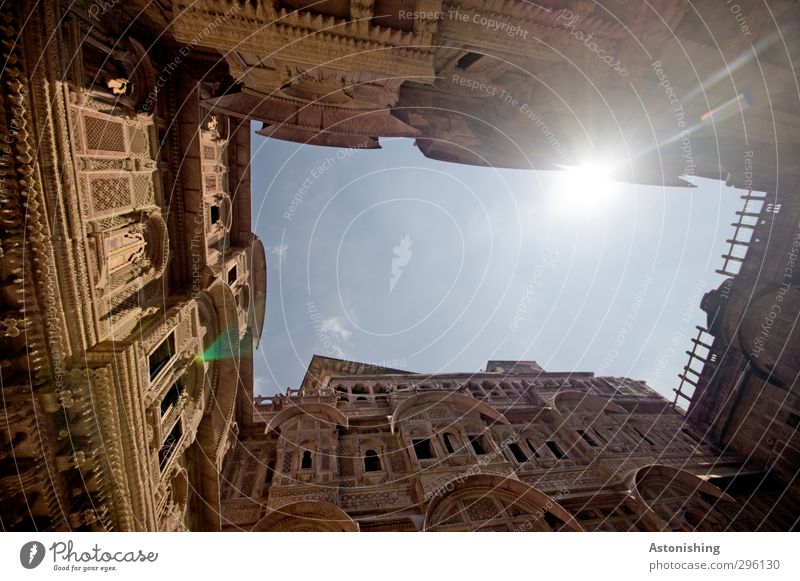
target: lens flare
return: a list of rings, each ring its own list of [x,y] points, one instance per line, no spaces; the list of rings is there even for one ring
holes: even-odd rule
[[[555,209],[562,214],[568,214],[581,213],[588,210],[597,210],[606,204],[612,191],[612,183],[608,166],[596,163],[589,163],[578,166],[565,166],[563,171],[558,174],[553,194]]]
[[[238,332],[237,328],[229,328],[218,336],[208,348],[194,360],[198,363],[212,362],[227,359],[237,358],[245,354],[247,347],[240,344]]]

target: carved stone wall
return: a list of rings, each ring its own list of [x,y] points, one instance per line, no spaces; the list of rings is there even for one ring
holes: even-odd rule
[[[227,167],[242,160],[230,159],[224,143],[240,126],[223,116],[206,119],[198,115],[200,94],[209,90],[205,83],[185,85],[186,75],[175,75],[156,86],[159,61],[174,58],[174,48],[159,42],[145,49],[135,36],[143,32],[138,26],[116,35],[113,19],[88,20],[85,2],[69,7],[49,1],[17,4],[4,13],[3,44],[12,64],[3,69],[0,126],[3,132],[0,262],[3,316],[0,324],[5,428],[0,433],[0,516],[5,530],[172,530],[219,528],[219,474],[225,455],[237,436],[236,394],[252,392],[252,375],[238,373],[240,347],[254,341],[253,321],[263,321],[263,311],[266,269],[251,277],[248,252],[257,241],[250,233],[249,210],[237,209],[239,247],[227,253],[237,185],[227,184]],[[199,196],[222,196],[222,220],[216,238],[201,246],[227,252],[212,268],[205,254],[193,263],[184,194],[207,179]],[[199,154],[198,143],[215,148],[207,164],[190,172],[179,170],[181,158]],[[184,115],[175,95],[189,95],[185,102],[195,117]],[[250,286],[257,289],[258,301],[250,300]]]
[[[257,415],[267,424],[265,433],[250,432],[246,450],[256,451],[245,460],[234,460],[226,467],[227,495],[237,501],[223,506],[223,528],[233,530],[253,528],[256,514],[266,515],[279,507],[304,502],[321,502],[338,507],[363,530],[662,530],[673,516],[684,528],[726,526],[732,530],[777,529],[780,521],[752,505],[741,511],[737,500],[706,480],[760,469],[734,454],[721,453],[685,422],[686,418],[642,382],[585,373],[567,374],[549,373],[536,366],[513,366],[478,374],[370,373],[367,365],[315,357],[308,370],[315,370],[317,386],[262,400]],[[730,503],[725,511],[694,522],[696,510],[684,518],[685,507],[710,495]],[[662,503],[644,476],[669,473],[680,474],[685,487],[673,495],[666,479]],[[241,476],[258,473],[261,489]],[[252,491],[249,499],[240,489]]]

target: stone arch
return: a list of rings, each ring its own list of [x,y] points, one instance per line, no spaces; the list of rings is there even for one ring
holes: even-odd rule
[[[203,500],[204,530],[221,530],[219,477],[224,457],[236,436],[237,428],[234,419],[236,396],[239,388],[240,358],[239,324],[235,299],[231,289],[225,282],[218,280],[197,296],[198,309],[205,332],[203,343],[203,352],[198,361],[205,369],[204,395],[205,409],[197,431],[198,457],[201,478],[199,492]]]
[[[180,468],[175,472],[170,480],[170,485],[171,499],[182,519],[186,511],[189,491],[189,481],[187,472],[184,468]]]
[[[256,348],[260,343],[260,339],[262,335],[265,318],[266,299],[267,289],[267,265],[265,248],[262,241],[256,237],[253,241],[249,255],[250,263],[250,288],[251,296],[248,309]]]
[[[249,312],[250,302],[250,285],[247,283],[245,283],[240,286],[238,294],[239,300],[239,306],[245,313]]]
[[[152,280],[162,276],[167,266],[169,254],[168,251],[169,245],[167,225],[159,211],[153,211],[148,216],[145,222],[144,235],[146,243],[146,248],[147,258],[150,264],[150,271],[147,273],[148,279]]]
[[[162,531],[173,531],[186,530],[187,526],[186,520],[189,497],[190,485],[187,470],[182,467],[176,467],[171,473],[166,484],[166,502],[162,507],[163,512],[160,517]]]
[[[359,532],[359,525],[337,506],[326,502],[314,501],[301,501],[282,506],[277,509],[273,509],[252,527],[253,532]]]
[[[714,485],[687,471],[669,466],[652,464],[633,471],[628,477],[629,488],[637,503],[642,520],[650,521],[655,528],[677,531],[706,532],[730,530],[738,530],[735,520],[741,507],[734,499]]]
[[[204,338],[204,351],[201,358],[209,367],[209,371],[206,375],[209,380],[210,395],[205,417],[210,417],[208,422],[204,417],[203,424],[210,423],[209,427],[213,432],[213,438],[218,445],[223,432],[232,420],[239,380],[240,347],[239,338],[239,322],[235,297],[230,287],[222,281],[217,281],[204,293],[212,308],[210,321],[201,321],[206,327],[206,334]],[[201,315],[210,312],[201,309]]]
[[[221,222],[225,231],[229,232],[232,226],[233,220],[233,206],[229,195],[223,193],[218,194],[218,199],[221,215]]]
[[[191,427],[193,431],[200,422],[206,408],[205,386],[206,382],[206,372],[201,362],[193,361],[181,373],[178,378],[182,382],[185,391],[186,403],[183,411],[185,424]]]
[[[266,432],[276,430],[287,421],[299,415],[308,415],[336,426],[349,427],[348,418],[340,411],[331,405],[319,402],[311,402],[297,405],[292,405],[282,410],[271,419],[266,428]]]
[[[728,322],[728,326],[736,328],[741,351],[748,359],[752,367],[766,380],[785,388],[793,385],[796,380],[796,371],[800,365],[800,328],[797,324],[796,316],[800,307],[800,285],[795,282],[789,286],[777,283],[764,287],[752,298],[748,297],[749,302],[735,321]]]
[[[580,531],[584,530],[570,513],[553,498],[523,482],[506,476],[489,474],[478,474],[465,477],[458,476],[440,488],[445,494],[437,494],[428,506],[422,530],[429,531],[503,530],[510,531],[552,531],[559,530]]]
[[[470,411],[475,411],[494,422],[506,425],[511,424],[503,414],[491,406],[484,402],[468,396],[451,392],[432,391],[416,395],[402,402],[395,410],[390,421],[391,432],[395,433],[397,422],[408,414],[412,408],[423,406],[433,406],[442,403]]]

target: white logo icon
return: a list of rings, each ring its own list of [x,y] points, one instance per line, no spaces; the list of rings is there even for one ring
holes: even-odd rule
[[[41,543],[34,540],[23,545],[20,551],[20,561],[22,566],[27,569],[33,569],[40,565],[45,556],[45,546]]]
[[[402,236],[398,245],[393,248],[394,257],[392,259],[390,286],[389,291],[393,291],[403,272],[404,267],[408,265],[413,253],[410,249],[412,242],[409,235]]]

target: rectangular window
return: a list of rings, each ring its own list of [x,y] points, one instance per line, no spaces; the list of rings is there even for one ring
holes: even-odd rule
[[[563,459],[567,457],[556,442],[552,441],[546,441],[546,445],[552,454],[558,459]]]
[[[485,443],[482,436],[478,435],[468,436],[469,441],[477,455],[482,455],[487,453]]]
[[[583,440],[587,442],[591,447],[597,447],[597,444],[586,431],[582,430],[577,430],[577,432]]]
[[[230,286],[234,285],[237,279],[237,267],[234,265],[228,272],[228,283]]]
[[[791,427],[795,429],[797,429],[800,424],[800,415],[790,412],[787,420],[787,424]]]
[[[653,446],[655,445],[654,441],[641,432],[638,428],[634,427],[633,428],[634,430],[648,445]]]
[[[162,445],[162,446],[158,453],[159,459],[159,465],[162,470],[170,459],[182,435],[182,430],[181,423],[179,420],[172,429]]]
[[[184,390],[184,384],[178,379],[170,388],[162,400],[160,408],[162,417],[174,405],[176,404]]]
[[[430,459],[435,458],[432,445],[431,440],[426,438],[427,439],[416,439],[412,440],[414,451],[417,458],[421,460]]]
[[[601,433],[599,428],[594,428],[589,431],[593,433],[594,433],[595,439],[604,444],[607,443],[605,438],[602,433]]]
[[[458,59],[456,66],[463,71],[468,69],[482,58],[483,56],[482,54],[471,52],[467,53]]]
[[[694,436],[689,429],[685,428],[682,428],[681,431],[682,432],[687,436],[689,440],[692,444],[696,444],[698,440]]]
[[[521,448],[517,443],[509,443],[508,447],[515,459],[520,463],[525,463],[528,459]]]
[[[448,433],[444,433],[443,438],[445,447],[448,453],[451,454],[455,453],[455,449],[453,443],[454,437]]]
[[[215,205],[210,207],[210,217],[211,223],[212,225],[218,223],[220,219],[220,207]]]
[[[170,333],[149,356],[149,373],[151,382],[156,377],[161,369],[163,369],[175,352],[174,337],[172,333]]]

